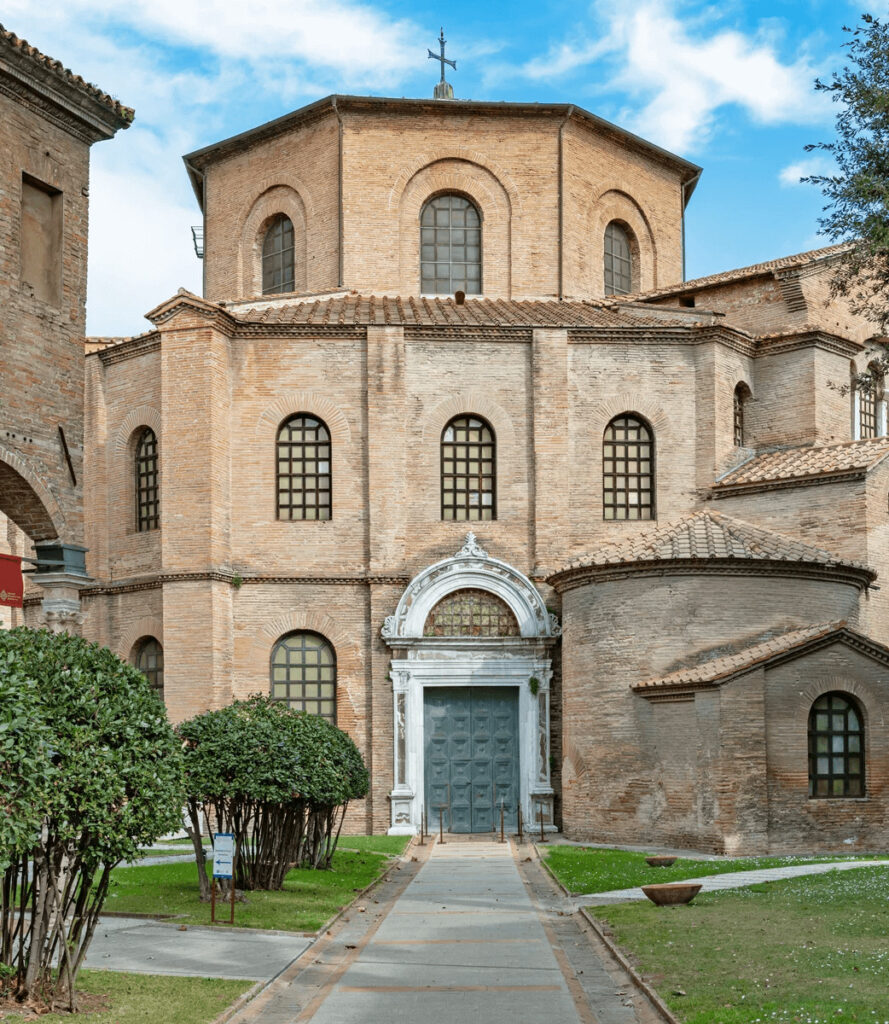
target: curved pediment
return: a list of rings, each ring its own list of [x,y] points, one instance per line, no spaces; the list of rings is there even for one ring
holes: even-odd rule
[[[402,640],[423,638],[425,626],[430,612],[446,596],[458,590],[481,590],[493,594],[506,604],[515,617],[521,638],[554,638],[560,635],[561,629],[556,616],[548,611],[533,583],[522,573],[507,563],[492,557],[480,546],[474,534],[469,532],[463,547],[453,556],[427,567],[413,579],[402,595],[394,614],[387,617],[382,628],[382,638],[392,645]]]

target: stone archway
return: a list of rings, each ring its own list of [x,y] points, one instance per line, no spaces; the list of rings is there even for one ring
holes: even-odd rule
[[[546,608],[538,592],[528,578],[507,563],[489,556],[470,532],[463,548],[452,557],[428,567],[415,577],[404,592],[393,615],[387,616],[382,631],[383,640],[399,654],[391,660],[394,709],[394,775],[391,802],[391,834],[413,834],[420,828],[427,792],[426,764],[430,735],[427,726],[429,704],[445,694],[470,695],[481,705],[496,703],[496,697],[507,699],[515,722],[516,774],[516,802],[526,822],[534,820],[539,809],[552,828],[552,796],[549,757],[550,741],[549,700],[552,671],[550,651],[561,633],[558,621]],[[459,591],[484,591],[503,603],[514,618],[513,635],[424,635],[429,614],[443,599]]]

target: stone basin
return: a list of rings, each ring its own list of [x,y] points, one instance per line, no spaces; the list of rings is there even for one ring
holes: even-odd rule
[[[688,903],[701,891],[701,883],[662,883],[643,886],[642,890],[646,897],[658,906],[680,905]]]
[[[646,858],[646,863],[651,866],[656,867],[668,867],[673,865],[677,859],[676,856],[664,855],[654,855]]]

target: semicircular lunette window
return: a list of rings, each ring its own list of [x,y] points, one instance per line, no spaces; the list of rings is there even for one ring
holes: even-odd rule
[[[516,637],[520,635],[518,623],[514,614],[505,601],[486,591],[477,589],[462,589],[449,594],[436,604],[429,614],[424,627],[424,637]]]

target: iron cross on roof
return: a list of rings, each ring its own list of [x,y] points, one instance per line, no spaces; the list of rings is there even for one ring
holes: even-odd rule
[[[446,42],[443,32],[442,26],[439,39],[440,49],[440,55],[434,54],[431,50],[427,49],[428,59],[433,59],[439,61],[441,65],[441,75],[440,82],[436,87],[434,91],[435,98],[453,98],[453,91],[446,81],[445,74],[445,64],[450,65],[455,71],[457,68],[456,60],[451,60],[445,57],[445,51]]]

